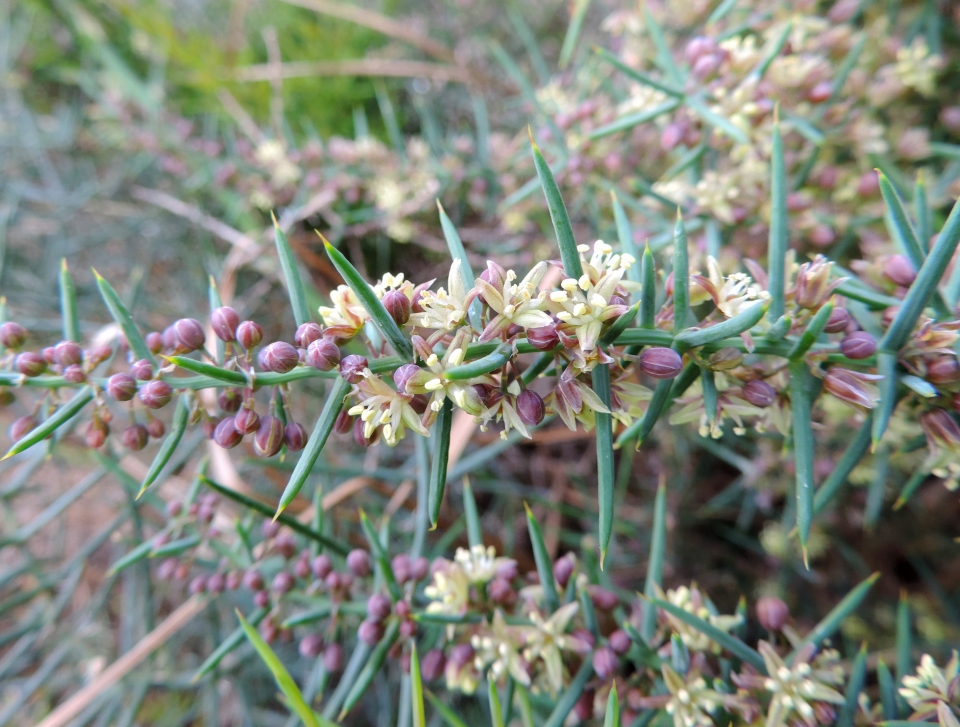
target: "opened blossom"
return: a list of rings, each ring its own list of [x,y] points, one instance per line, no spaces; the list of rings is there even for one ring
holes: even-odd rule
[[[540,262],[518,283],[514,283],[517,274],[512,270],[504,271],[502,284],[499,288],[481,278],[476,279],[475,284],[478,292],[482,295],[485,302],[496,314],[485,327],[479,338],[480,342],[496,339],[503,335],[512,324],[525,328],[540,328],[550,325],[553,321],[549,315],[540,309],[546,298],[546,292],[537,293],[537,287],[547,270],[547,262]]]

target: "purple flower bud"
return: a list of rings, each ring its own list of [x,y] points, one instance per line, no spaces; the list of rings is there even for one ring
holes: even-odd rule
[[[18,441],[31,431],[37,426],[37,420],[32,416],[26,415],[18,418],[13,422],[9,430],[9,436],[12,441]]]
[[[391,562],[391,568],[394,576],[398,583],[402,585],[410,579],[411,563],[409,555],[401,553],[394,557]]]
[[[140,451],[145,447],[148,441],[148,432],[144,426],[138,424],[129,426],[122,431],[121,436],[121,442],[127,448],[134,451]]]
[[[874,171],[867,171],[859,179],[857,185],[857,194],[863,197],[868,197],[876,195],[880,190],[878,174]]]
[[[349,383],[356,384],[363,380],[362,372],[368,368],[368,362],[365,357],[358,355],[348,355],[341,360],[339,366],[340,375]]]
[[[927,362],[926,367],[927,371],[925,379],[935,385],[951,384],[960,380],[960,363],[954,355],[941,355]]]
[[[789,609],[786,603],[782,600],[778,598],[770,596],[764,596],[759,599],[756,605],[756,611],[757,617],[761,625],[768,631],[779,631],[786,623],[789,616]]]
[[[321,634],[317,633],[311,633],[301,639],[298,649],[301,656],[309,658],[316,658],[323,652],[324,646],[324,640]]]
[[[332,592],[340,588],[342,584],[340,575],[336,571],[332,571],[325,577],[324,582],[328,590]]]
[[[502,289],[506,281],[507,274],[505,269],[496,262],[488,260],[486,269],[480,273],[480,278],[499,291]],[[486,301],[481,298],[482,302],[487,305]]]
[[[263,331],[259,324],[253,321],[243,321],[238,326],[236,332],[236,337],[239,344],[247,351],[251,350],[261,343],[263,335]]]
[[[807,92],[807,99],[813,103],[822,103],[828,100],[832,94],[833,90],[833,84],[829,81],[821,81],[815,85]]]
[[[343,655],[342,648],[339,644],[330,644],[325,650],[323,656],[323,662],[325,670],[329,673],[333,673],[339,671],[341,667]]]
[[[838,307],[833,309],[824,330],[828,333],[841,333],[846,331],[849,326],[851,320],[851,316],[847,309]]]
[[[587,723],[593,716],[593,707],[596,696],[593,689],[585,691],[578,699],[574,705],[572,712],[577,723]]]
[[[358,577],[365,577],[369,575],[371,571],[370,559],[369,555],[365,550],[359,549],[354,549],[347,555],[346,562],[348,568],[352,573]]]
[[[890,256],[884,264],[883,272],[894,283],[899,286],[908,287],[913,283],[916,277],[916,272],[912,263],[905,255],[897,254]]]
[[[66,381],[73,384],[80,384],[86,382],[86,375],[82,366],[74,364],[65,368],[63,372],[63,376]]]
[[[866,359],[875,353],[877,345],[876,340],[871,334],[864,331],[857,331],[847,335],[840,343],[840,352],[849,359],[858,360]]]
[[[171,500],[173,501],[168,502],[165,509],[168,516],[172,518],[179,516],[182,512],[183,506],[181,502],[176,500]]]
[[[411,303],[407,296],[399,290],[391,290],[384,294],[382,301],[384,307],[397,324],[402,326],[408,322],[411,312]]]
[[[539,351],[549,351],[559,346],[560,340],[555,323],[542,327],[526,329],[527,342]]]
[[[153,378],[153,366],[144,357],[138,361],[135,361],[130,367],[130,375],[138,381],[148,381]]]
[[[334,424],[334,431],[339,434],[344,435],[352,432],[355,418],[349,415],[346,410],[340,412]]]
[[[246,589],[253,591],[259,591],[263,589],[264,585],[264,581],[262,575],[256,570],[247,570],[243,577],[243,584]]]
[[[216,336],[221,340],[225,342],[231,342],[237,339],[237,329],[240,323],[238,314],[234,309],[228,306],[223,306],[213,310],[210,315],[211,325]]]
[[[639,363],[641,371],[652,378],[659,379],[671,379],[676,377],[682,369],[682,358],[677,352],[665,347],[647,347],[640,355]]]
[[[274,578],[271,585],[272,590],[281,594],[289,592],[295,586],[295,579],[293,575],[287,571],[279,571]]]
[[[33,352],[26,352],[16,356],[16,362],[17,370],[23,375],[29,378],[38,376],[46,370],[47,366],[47,362],[41,354]]]
[[[404,619],[409,618],[411,611],[411,607],[409,602],[405,600],[399,600],[394,607],[394,611],[398,617]]]
[[[179,345],[175,329],[171,324],[170,326],[166,327],[162,333],[162,337],[163,349],[172,352],[176,351]]]
[[[825,702],[815,701],[813,705],[814,718],[819,725],[830,725],[835,723],[837,719],[836,711],[834,706]],[[856,4],[859,6],[859,2]]]
[[[602,611],[610,611],[614,609],[618,603],[618,599],[615,593],[601,587],[590,585],[587,589],[595,607]]]
[[[119,373],[110,377],[107,382],[106,389],[110,396],[119,401],[128,401],[134,398],[138,389],[136,381],[131,375],[124,373]]]
[[[221,448],[230,449],[236,447],[242,440],[243,436],[235,427],[235,417],[229,416],[221,420],[214,430],[213,439]]]
[[[267,590],[258,590],[254,595],[253,599],[254,605],[258,608],[267,608],[270,604],[270,596]]]
[[[439,678],[443,675],[446,663],[446,658],[442,649],[435,648],[428,651],[421,660],[421,675],[424,681],[430,682]]]
[[[508,605],[512,603],[516,595],[509,582],[496,576],[489,584],[487,588],[488,595],[493,602],[502,605]]]
[[[163,336],[159,333],[154,331],[148,333],[145,338],[145,342],[149,351],[154,354],[158,354],[163,348]]]
[[[258,361],[260,365],[264,370],[276,373],[286,373],[294,369],[299,364],[299,355],[296,349],[288,343],[284,342],[275,342],[270,344],[261,350],[258,356]]]
[[[487,408],[491,408],[503,399],[503,393],[500,388],[494,386],[489,384],[475,384],[473,387],[482,405]]]
[[[310,574],[310,564],[308,558],[302,555],[297,560],[294,566],[294,572],[298,579],[306,579]]]
[[[399,634],[402,639],[409,639],[415,636],[417,632],[417,624],[415,621],[407,619],[400,622],[399,629]]]
[[[365,426],[363,420],[357,419],[353,426],[353,437],[358,446],[364,447],[368,447],[374,444],[379,439],[379,429],[375,429],[368,438],[364,433]]]
[[[191,595],[203,594],[207,589],[208,582],[206,577],[202,575],[198,575],[192,579],[189,585],[189,591]]]
[[[770,406],[776,401],[777,393],[775,389],[765,381],[758,379],[747,382],[742,389],[743,397],[751,404],[756,407],[765,408]]]
[[[384,594],[380,593],[375,593],[368,598],[367,603],[367,619],[373,622],[377,623],[381,622],[390,615],[392,608],[392,602],[390,598]]]
[[[271,457],[277,454],[283,446],[284,440],[284,426],[282,422],[279,418],[268,415],[261,418],[259,426],[254,436],[254,450],[260,456]]]
[[[100,344],[95,346],[84,354],[84,357],[90,369],[107,360],[113,354],[113,349],[107,344]]]
[[[150,419],[146,426],[150,438],[157,439],[162,438],[166,432],[164,423],[158,419]]]
[[[324,554],[318,554],[311,562],[311,570],[314,576],[318,579],[325,579],[328,574],[332,571],[332,562],[328,555]]]
[[[55,364],[54,351],[54,347],[47,347],[42,349],[41,353],[45,361],[48,366]]]
[[[618,655],[624,655],[630,650],[632,643],[628,634],[624,631],[619,629],[612,632],[608,638],[608,643],[611,649]]]
[[[286,532],[279,535],[276,539],[275,544],[277,548],[286,560],[287,559],[291,558],[297,553],[297,546],[295,538],[291,533]]]
[[[284,442],[288,450],[292,452],[300,451],[304,448],[307,441],[307,434],[305,428],[297,422],[289,422],[284,429]]]
[[[76,343],[72,341],[62,341],[54,347],[54,359],[56,363],[65,368],[71,365],[78,365],[82,363],[83,357],[83,352],[81,347]]]
[[[228,413],[235,413],[239,410],[243,400],[242,393],[239,389],[232,388],[228,388],[219,392],[217,400],[221,410]]]
[[[104,445],[109,433],[109,425],[100,418],[95,416],[88,425],[85,435],[85,440],[88,447],[96,449]]]
[[[173,395],[173,391],[170,385],[164,381],[160,380],[154,380],[144,384],[140,389],[139,394],[139,398],[146,407],[153,409],[159,409],[167,405],[170,401]]]
[[[231,571],[226,575],[225,588],[230,591],[236,590],[240,587],[242,580],[242,574],[238,571]]]
[[[419,374],[423,371],[420,367],[415,364],[403,364],[394,371],[393,379],[399,393],[407,393],[407,383],[415,376]]]
[[[957,450],[960,446],[960,428],[953,417],[946,411],[942,409],[933,409],[923,413],[920,417],[920,423],[928,440],[928,445],[933,451],[940,447],[950,450]]]
[[[326,338],[321,338],[310,343],[308,346],[306,354],[306,363],[312,367],[322,371],[329,371],[335,368],[340,362],[341,356],[339,348],[333,340]]]
[[[533,426],[540,424],[543,420],[545,415],[545,404],[543,398],[536,392],[530,389],[525,389],[517,396],[516,403],[516,408],[519,418],[526,424]]]
[[[613,676],[617,671],[619,667],[619,660],[617,655],[611,647],[605,646],[595,651],[592,660],[594,671],[601,680],[606,680]]]
[[[504,561],[497,567],[496,572],[497,577],[501,578],[510,583],[518,577],[518,567],[516,561],[512,559],[509,559]]]
[[[429,561],[424,557],[418,557],[411,562],[411,576],[414,581],[422,581],[429,575]]]
[[[722,60],[716,55],[712,54],[708,54],[700,57],[693,65],[692,70],[693,75],[699,80],[703,81],[713,76],[719,68]]]
[[[312,343],[323,338],[323,331],[320,325],[314,322],[306,322],[298,327],[294,337],[294,343],[297,347],[306,348]]]
[[[211,506],[206,504],[202,504],[197,511],[197,520],[201,523],[208,524],[212,522],[214,518],[215,512],[214,508]]]
[[[568,554],[558,559],[553,566],[553,571],[554,577],[562,588],[566,588],[570,578],[575,568],[575,564],[573,558]]]
[[[265,520],[261,527],[261,533],[264,538],[268,539],[276,537],[280,531],[280,524],[272,520]]]
[[[248,434],[256,432],[259,428],[260,424],[260,416],[252,409],[253,401],[251,398],[248,404],[242,407],[233,418],[234,422],[234,426],[239,433],[244,434]]]
[[[207,583],[208,591],[214,594],[219,594],[225,589],[226,583],[226,576],[221,573],[215,573],[210,576]]]
[[[5,322],[0,327],[0,343],[6,348],[14,350],[19,349],[25,342],[27,335],[26,329],[16,322]]]
[[[462,643],[454,646],[450,653],[449,662],[459,669],[470,663],[474,657],[474,651],[471,645],[466,643]]]
[[[157,575],[158,579],[165,581],[169,580],[174,577],[175,572],[178,566],[178,561],[174,558],[167,558],[161,562],[157,570]]]
[[[684,54],[687,61],[692,64],[696,62],[702,55],[712,52],[716,47],[716,42],[711,38],[704,36],[696,36],[689,41],[685,47]]]
[[[205,335],[202,324],[195,319],[189,318],[185,318],[177,320],[173,325],[177,343],[176,349],[188,352],[199,350],[203,348],[205,341]]]
[[[358,628],[358,640],[369,646],[375,646],[383,636],[384,629],[381,623],[367,619],[363,621]]]

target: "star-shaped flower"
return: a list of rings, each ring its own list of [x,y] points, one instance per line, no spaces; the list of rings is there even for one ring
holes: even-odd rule
[[[628,306],[621,303],[610,303],[625,271],[621,268],[605,273],[595,284],[586,273],[578,280],[569,277],[561,282],[562,290],[551,293],[549,297],[551,308],[561,322],[561,327],[573,332],[577,338],[581,349],[585,352],[592,351],[596,346],[604,324],[621,316],[628,310]]]
[[[331,292],[331,307],[321,306],[319,312],[326,325],[325,334],[337,339],[350,339],[357,335],[369,318],[367,312],[350,286],[341,285]]]
[[[541,261],[527,274],[519,284],[514,283],[517,274],[512,270],[506,271],[503,277],[503,284],[499,289],[482,278],[477,278],[475,282],[476,289],[482,296],[487,305],[498,314],[487,324],[479,339],[481,343],[500,337],[512,324],[525,328],[537,328],[547,326],[553,322],[550,316],[539,309],[546,299],[546,293],[537,293],[536,289],[547,270],[547,263]]]
[[[441,288],[436,292],[425,290],[420,294],[419,305],[423,312],[411,314],[409,325],[425,328],[452,330],[463,324],[468,308],[475,295],[475,290],[466,291],[461,272],[461,262],[456,258],[451,265],[447,289]]]
[[[365,438],[369,439],[378,427],[382,427],[382,434],[388,445],[395,446],[403,437],[407,427],[423,436],[429,436],[429,432],[421,422],[420,418],[410,403],[412,396],[395,391],[367,368],[362,373],[363,379],[354,387],[354,393],[361,401],[347,411],[350,416],[359,416],[363,422],[363,433]]]
[[[546,620],[535,610],[529,613],[533,626],[526,629],[525,634],[526,647],[523,652],[524,657],[531,665],[538,659],[542,660],[546,671],[547,682],[554,696],[563,686],[563,664],[562,651],[573,651],[581,654],[589,650],[589,646],[576,637],[565,633],[571,620],[578,610],[579,606],[575,601],[561,607]]]

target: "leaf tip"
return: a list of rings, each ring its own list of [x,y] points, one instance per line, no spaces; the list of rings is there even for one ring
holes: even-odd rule
[[[279,224],[276,217],[275,213],[272,209],[270,212],[271,219],[273,223],[275,230],[279,231]]]

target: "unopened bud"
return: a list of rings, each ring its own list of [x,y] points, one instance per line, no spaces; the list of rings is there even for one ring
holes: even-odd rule
[[[428,651],[421,660],[421,675],[424,681],[433,681],[439,678],[443,675],[446,663],[446,658],[442,649],[435,648]]]
[[[960,363],[954,355],[949,354],[936,357],[926,363],[926,380],[935,385],[940,385],[951,384],[960,380]]]
[[[411,303],[407,296],[400,290],[391,290],[384,294],[382,301],[384,307],[398,325],[402,325],[406,324],[410,317],[411,311]]]
[[[341,360],[339,366],[340,375],[349,383],[353,384],[357,384],[363,379],[362,372],[368,368],[368,361],[364,356],[356,355],[348,355]]]
[[[841,333],[846,331],[850,324],[851,316],[846,308],[839,307],[835,307],[832,311],[824,330],[828,333]]]
[[[889,257],[884,264],[883,272],[894,283],[899,286],[908,287],[913,283],[916,277],[916,272],[913,265],[905,255],[895,254]]]
[[[44,372],[47,367],[47,363],[45,359],[41,354],[33,352],[25,352],[18,355],[16,359],[16,364],[18,372],[29,378],[38,376]]]
[[[331,644],[324,650],[323,659],[324,667],[327,673],[334,673],[340,670],[343,657],[342,647],[338,644]]]
[[[260,365],[264,370],[276,373],[286,373],[293,370],[299,364],[299,355],[296,349],[288,343],[284,342],[275,342],[270,344],[261,350],[258,356],[258,361]]]
[[[429,562],[426,558],[421,556],[413,560],[411,564],[411,576],[414,581],[421,581],[425,579],[429,573]]]
[[[731,370],[739,366],[743,360],[743,354],[738,349],[731,347],[725,347],[711,354],[708,358],[708,364],[710,369],[714,371],[726,371]]]
[[[348,414],[346,410],[342,410],[338,415],[334,425],[334,431],[342,435],[347,434],[352,432],[355,418]]]
[[[91,369],[96,366],[105,361],[112,355],[113,349],[107,344],[100,344],[87,351],[84,357],[88,365]]]
[[[616,653],[608,645],[595,651],[592,660],[594,671],[601,680],[607,680],[615,674],[619,667],[619,660]]]
[[[153,376],[153,367],[149,361],[145,359],[141,359],[131,365],[130,374],[136,379],[142,381],[149,381]]]
[[[82,363],[83,357],[83,352],[81,347],[76,343],[72,341],[63,341],[54,346],[54,359],[56,363],[65,368],[72,365],[78,365]]]
[[[362,621],[357,631],[358,640],[369,646],[375,646],[384,635],[384,629],[381,623],[369,620]]]
[[[203,348],[205,341],[205,336],[202,324],[195,319],[189,318],[184,318],[177,321],[173,324],[173,328],[176,335],[177,343],[176,349],[188,352],[199,350]]]
[[[0,343],[6,348],[14,350],[18,349],[25,343],[27,336],[27,332],[25,328],[16,322],[5,322],[0,327]]]
[[[333,340],[326,338],[321,338],[312,342],[308,346],[306,356],[306,361],[308,365],[321,371],[329,371],[336,367],[340,362],[341,356],[339,348]]]
[[[873,335],[864,331],[857,331],[849,334],[840,342],[840,350],[843,355],[850,359],[859,360],[865,359],[873,355],[876,351],[877,345],[876,340]]]
[[[702,81],[708,79],[714,75],[720,67],[721,60],[716,54],[709,54],[700,57],[693,65],[692,70],[693,76]]]
[[[509,582],[501,578],[497,577],[492,580],[487,587],[487,591],[488,595],[493,602],[502,605],[508,605],[512,603],[516,595]]]
[[[676,377],[682,369],[682,358],[678,353],[669,348],[663,347],[648,347],[641,353],[639,361],[641,371],[652,378],[659,379],[671,379]]]
[[[593,717],[595,696],[595,692],[591,689],[583,692],[577,700],[573,707],[572,712],[577,723],[586,723]]]
[[[368,598],[367,603],[367,616],[369,620],[375,623],[380,623],[389,616],[392,610],[392,602],[389,597],[381,593],[375,593]]]
[[[243,584],[246,589],[253,591],[259,591],[263,589],[264,585],[264,581],[262,576],[257,570],[248,570],[243,577]]]
[[[320,325],[312,321],[308,321],[298,327],[294,337],[294,343],[297,347],[306,348],[312,343],[323,338],[323,331]]]
[[[145,341],[147,348],[152,354],[157,354],[161,352],[163,348],[163,339],[161,334],[155,331],[151,331],[145,337]]]
[[[272,582],[271,586],[274,591],[282,594],[291,591],[295,584],[295,579],[293,575],[287,571],[282,570],[277,573]]]
[[[815,85],[807,92],[807,99],[813,103],[822,103],[828,100],[832,94],[833,90],[833,84],[829,81],[821,81]]]
[[[231,342],[236,340],[237,330],[240,322],[238,313],[231,307],[227,306],[223,306],[213,310],[210,316],[211,326],[216,336],[221,340],[225,342]]]
[[[109,425],[100,418],[95,416],[88,425],[85,435],[85,440],[88,447],[95,449],[102,447],[105,443],[109,432]]]
[[[631,649],[632,642],[628,634],[624,631],[619,629],[612,632],[608,638],[608,643],[611,649],[618,655],[624,655]]]
[[[837,718],[836,709],[829,703],[816,700],[813,704],[814,717],[819,725],[827,726],[835,723]]]
[[[357,419],[353,425],[352,432],[354,440],[358,446],[364,447],[368,447],[376,443],[379,437],[379,428],[375,429],[371,432],[369,438],[365,433],[365,424],[361,419]]]
[[[290,421],[284,429],[284,442],[288,450],[292,452],[300,451],[304,448],[307,441],[307,433],[303,426],[296,422]]]
[[[254,605],[258,608],[267,608],[270,604],[270,595],[268,591],[264,590],[259,590],[255,592],[253,599]]]
[[[414,364],[403,364],[394,371],[393,379],[399,393],[407,393],[407,383],[415,376],[421,373],[422,369],[418,366]]]
[[[407,554],[401,553],[394,557],[391,562],[391,569],[397,582],[402,585],[410,579],[411,561]]]
[[[192,579],[188,587],[190,594],[197,595],[206,592],[207,588],[207,577],[199,574]]]
[[[543,398],[536,392],[530,389],[525,389],[517,396],[516,403],[516,409],[519,417],[526,424],[533,426],[540,424],[543,420],[545,415],[545,404]]]
[[[32,416],[26,415],[20,417],[13,422],[9,431],[9,436],[12,441],[18,441],[31,431],[37,426],[37,420]]]
[[[243,321],[238,326],[236,332],[236,338],[238,343],[246,350],[251,350],[261,343],[263,335],[263,331],[260,325],[253,321]]]
[[[863,197],[868,197],[876,195],[880,190],[878,174],[874,171],[867,171],[859,179],[857,185],[857,194]]]
[[[322,635],[318,633],[311,633],[302,638],[299,644],[298,650],[301,655],[308,658],[316,658],[323,652],[324,644],[324,640]]]
[[[960,450],[960,428],[953,417],[946,411],[942,409],[932,409],[920,415],[920,423],[927,437],[932,448],[942,447],[952,451]]]
[[[311,570],[314,576],[318,579],[325,579],[328,574],[332,571],[332,562],[328,555],[324,554],[320,554],[313,558],[311,562]]]
[[[252,409],[253,401],[249,399],[249,403],[241,408],[233,418],[234,426],[237,431],[243,435],[254,433],[260,428],[260,416]]]
[[[277,417],[268,415],[261,418],[259,426],[254,436],[254,450],[260,456],[271,457],[277,454],[283,446],[284,438],[284,426],[281,420]]]
[[[765,596],[759,599],[756,605],[756,611],[757,617],[761,625],[768,631],[779,631],[786,623],[789,616],[789,609],[786,603],[777,597]]]
[[[127,448],[133,451],[140,451],[145,447],[148,441],[148,433],[146,429],[143,425],[136,424],[125,428],[121,434],[121,442]]]
[[[756,407],[765,408],[770,406],[776,401],[777,393],[775,389],[765,381],[758,379],[747,382],[743,387],[742,390],[743,397],[751,404]]]
[[[229,416],[223,419],[219,422],[214,430],[213,439],[217,444],[223,448],[228,449],[236,447],[242,440],[243,436],[235,427],[235,417]]]
[[[224,591],[226,584],[226,576],[221,573],[214,573],[209,577],[207,585],[210,593],[217,594],[221,593]]]
[[[944,127],[953,132],[956,132],[960,131],[960,106],[946,106],[940,112],[940,120]]]
[[[555,324],[551,324],[543,327],[527,329],[526,333],[528,343],[538,350],[543,351],[549,351],[557,347],[560,343],[559,335]]]
[[[614,609],[618,603],[618,599],[615,593],[601,587],[590,585],[587,589],[594,606],[602,611],[610,611]]]
[[[235,388],[228,388],[218,392],[217,402],[221,410],[228,413],[235,413],[239,410],[243,400],[241,391]]]
[[[110,396],[119,401],[130,401],[136,395],[138,387],[136,381],[131,375],[124,373],[119,373],[110,377],[107,381],[106,390]]]
[[[146,426],[150,438],[157,439],[162,438],[166,432],[164,423],[158,419],[150,419]]]
[[[167,405],[170,401],[173,395],[173,391],[170,385],[164,381],[160,380],[154,380],[144,384],[140,389],[139,393],[139,397],[145,406],[152,409],[159,409]]]
[[[681,125],[674,123],[669,123],[663,130],[661,134],[660,141],[661,148],[665,151],[669,152],[678,146],[683,139],[685,131]]]
[[[63,370],[63,376],[66,381],[73,384],[83,384],[86,380],[86,375],[82,366],[75,364],[68,366]]]
[[[367,552],[361,549],[354,549],[347,554],[346,562],[347,566],[352,573],[358,577],[365,577],[369,575],[371,571],[370,558]]]

